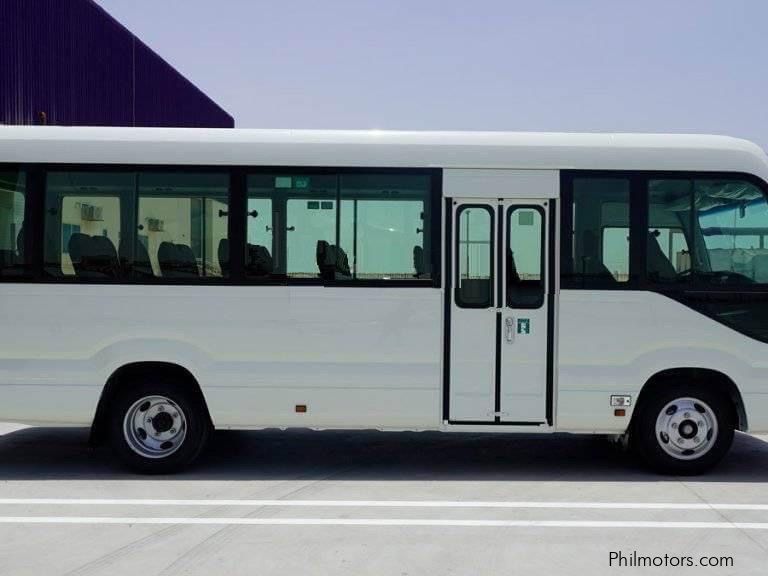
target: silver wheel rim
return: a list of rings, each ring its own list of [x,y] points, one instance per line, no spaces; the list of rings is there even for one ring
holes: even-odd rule
[[[708,452],[714,444],[718,435],[718,423],[714,412],[709,405],[699,399],[688,397],[681,397],[670,402],[663,407],[657,418],[655,431],[657,442],[666,453],[676,459],[683,460],[693,460],[699,458]]]
[[[152,395],[138,399],[127,411],[124,419],[123,426],[124,437],[131,449],[142,457],[155,459],[164,458],[176,452],[183,444],[187,431],[187,423],[185,414],[177,404],[168,398],[160,395]]]

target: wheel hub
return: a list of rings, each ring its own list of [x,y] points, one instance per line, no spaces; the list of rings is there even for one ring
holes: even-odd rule
[[[187,430],[187,423],[185,414],[177,404],[167,397],[156,395],[142,397],[132,405],[126,413],[123,424],[124,438],[132,450],[143,457],[156,459],[167,457],[180,448],[186,436]]]
[[[716,439],[718,431],[718,424],[714,411],[705,403],[695,398],[685,397],[673,400],[663,407],[658,416],[656,424],[656,435],[658,443],[665,452],[676,459],[689,460],[698,458],[710,450]]]
[[[165,412],[159,412],[154,418],[151,423],[156,432],[161,434],[169,430],[173,427],[173,417],[169,413]]]

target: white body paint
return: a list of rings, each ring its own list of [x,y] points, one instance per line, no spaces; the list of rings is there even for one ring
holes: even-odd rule
[[[560,291],[556,274],[547,287],[554,294],[553,347],[553,423],[536,426],[450,425],[443,417],[444,288],[345,288],[310,286],[167,286],[0,283],[0,420],[63,425],[90,425],[105,382],[119,366],[140,361],[172,362],[187,368],[199,382],[215,425],[224,428],[294,427],[407,429],[622,433],[632,416],[616,417],[609,403],[610,394],[637,396],[644,383],[656,372],[675,367],[701,367],[721,371],[735,382],[744,401],[750,431],[768,431],[768,347],[663,296],[646,291]],[[266,166],[423,167],[444,169],[443,197],[542,203],[559,197],[559,169],[702,170],[746,172],[768,181],[768,162],[763,151],[748,142],[724,137],[697,136],[289,131],[0,127],[0,163],[61,163]],[[516,358],[504,351],[502,389],[509,396],[515,420],[540,421],[545,384],[540,365],[529,370],[522,389],[515,388],[506,374],[525,369],[524,359],[543,354],[546,339]],[[452,350],[452,363],[487,352],[483,333]],[[517,393],[534,400],[520,413],[514,401]],[[307,413],[295,413],[297,403],[309,406]],[[479,363],[488,378],[494,367]],[[534,319],[537,331],[546,318]]]

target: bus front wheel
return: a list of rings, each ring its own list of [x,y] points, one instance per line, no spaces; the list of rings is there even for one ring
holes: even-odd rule
[[[122,462],[135,471],[148,474],[172,473],[181,470],[191,464],[204,449],[210,430],[209,418],[201,401],[185,386],[163,377],[155,381],[127,382],[117,394],[110,411],[109,424],[110,443],[114,452]]]
[[[647,398],[638,407],[639,411],[633,433],[635,439],[633,443],[647,463],[656,470],[665,473],[690,475],[703,473],[717,464],[729,450],[734,437],[735,419],[734,409],[727,396],[716,391],[686,384],[668,386]]]

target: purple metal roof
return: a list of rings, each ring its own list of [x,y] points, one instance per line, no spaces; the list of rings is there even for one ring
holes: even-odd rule
[[[230,115],[91,0],[0,0],[0,92],[0,124],[40,124],[42,112],[48,124],[63,125],[201,127],[234,127],[234,121]]]

